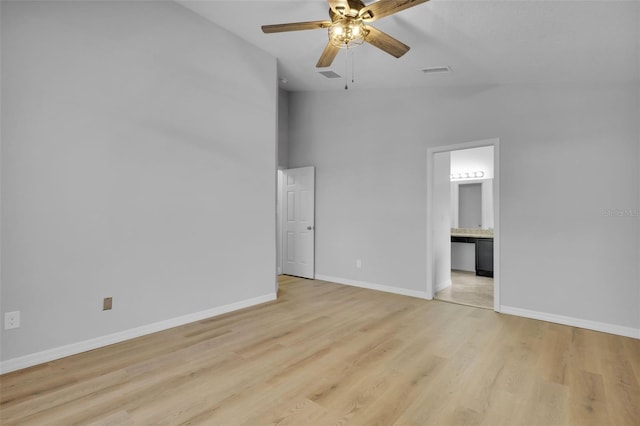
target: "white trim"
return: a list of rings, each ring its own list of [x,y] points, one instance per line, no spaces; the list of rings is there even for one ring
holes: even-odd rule
[[[242,309],[271,301],[276,300],[276,292],[265,295],[194,313],[146,325],[123,331],[71,344],[7,360],[0,363],[0,373],[6,373],[22,369],[91,350],[175,327]]]
[[[427,209],[426,214],[426,241],[427,245],[426,250],[426,275],[427,279],[426,286],[427,299],[432,300],[435,294],[434,283],[435,276],[434,261],[434,251],[432,238],[433,232],[432,228],[433,218],[432,210],[433,204],[433,175],[435,148],[428,148],[427,153],[427,179],[426,205]]]
[[[436,284],[434,291],[434,294],[448,287],[452,286],[452,280],[450,279],[446,281],[441,283]]]
[[[640,339],[640,328],[635,328],[600,322],[553,314],[502,305],[501,313],[550,322],[570,326],[608,333],[633,338]]]
[[[317,280],[326,281],[345,285],[380,291],[424,299],[427,299],[427,293],[423,291],[414,290],[366,282],[349,279],[345,278],[328,276],[319,274],[315,274],[315,279]]]
[[[500,194],[500,142],[498,138],[454,144],[428,148],[427,153],[427,230],[426,240],[427,244],[426,255],[427,253],[427,260],[426,264],[427,272],[426,292],[428,301],[432,299],[436,291],[434,283],[433,252],[432,230],[433,224],[433,216],[431,211],[433,202],[433,158],[436,153],[449,152],[458,150],[489,146],[493,146],[494,150],[494,177],[493,179],[494,225],[494,312],[501,312],[500,291]]]
[[[282,257],[283,251],[283,244],[284,214],[283,209],[284,173],[285,167],[278,166],[277,172],[276,187],[276,242],[277,258],[276,262],[277,266],[277,275],[282,275],[283,261]]]
[[[501,252],[501,238],[500,215],[500,201],[501,197],[500,192],[501,173],[500,150],[500,142],[498,138],[493,141],[494,155],[493,201],[494,205],[493,213],[494,217],[494,272],[493,276],[494,288],[494,312],[501,312]]]

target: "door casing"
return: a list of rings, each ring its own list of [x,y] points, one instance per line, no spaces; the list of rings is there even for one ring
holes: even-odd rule
[[[427,259],[426,265],[427,269],[427,278],[426,287],[427,299],[431,300],[434,296],[434,278],[435,274],[434,263],[434,252],[432,236],[433,234],[435,221],[433,216],[434,182],[433,171],[434,173],[434,154],[487,146],[493,146],[494,152],[494,159],[493,157],[494,168],[493,188],[494,218],[494,311],[501,312],[500,291],[501,285],[500,262],[500,142],[498,138],[491,139],[434,147],[427,149]]]

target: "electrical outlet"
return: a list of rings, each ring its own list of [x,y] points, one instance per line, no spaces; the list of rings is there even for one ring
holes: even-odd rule
[[[357,259],[356,262],[356,267],[359,269],[363,268],[362,267],[362,263],[361,259]]]
[[[107,297],[103,299],[103,310],[111,310],[112,308],[112,297]]]
[[[14,311],[12,312],[6,312],[5,314],[5,318],[4,329],[6,330],[18,328],[20,327],[20,311]]]

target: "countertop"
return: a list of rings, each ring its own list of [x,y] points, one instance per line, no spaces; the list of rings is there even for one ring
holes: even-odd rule
[[[451,237],[460,237],[483,238],[493,238],[493,229],[482,229],[460,228],[451,228]]]

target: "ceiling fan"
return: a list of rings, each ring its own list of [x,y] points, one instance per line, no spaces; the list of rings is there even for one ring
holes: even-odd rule
[[[362,0],[328,0],[330,20],[278,24],[262,26],[262,32],[271,33],[318,29],[328,29],[329,41],[315,67],[330,67],[340,48],[348,48],[367,42],[393,56],[399,58],[408,51],[410,47],[385,33],[367,24],[377,20],[428,1],[429,0],[379,0],[366,6]]]

